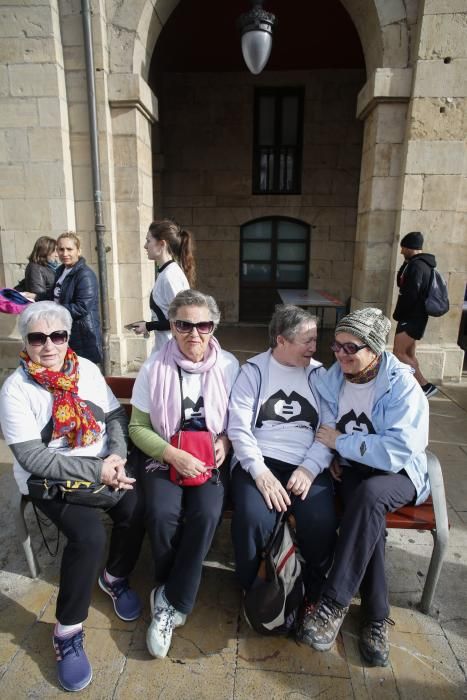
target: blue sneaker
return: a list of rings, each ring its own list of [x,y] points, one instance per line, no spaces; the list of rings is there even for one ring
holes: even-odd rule
[[[141,601],[137,593],[129,587],[129,583],[127,578],[121,578],[112,583],[106,581],[105,572],[99,577],[98,583],[101,589],[109,595],[112,599],[115,612],[119,618],[125,621],[131,621],[135,620],[140,616],[142,609]]]
[[[79,691],[88,686],[92,678],[92,669],[83,647],[84,632],[81,630],[77,634],[67,637],[58,637],[54,635],[53,640],[53,644],[56,654],[58,677],[60,683],[63,688],[68,691]]]

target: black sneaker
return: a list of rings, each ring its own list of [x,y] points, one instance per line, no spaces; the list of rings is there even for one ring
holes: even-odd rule
[[[359,646],[360,652],[364,660],[371,666],[387,666],[389,657],[388,625],[395,625],[394,621],[390,618],[386,618],[378,621],[369,621],[363,624],[360,629],[359,640]]]
[[[427,398],[428,399],[435,395],[438,391],[437,387],[431,383],[426,383],[422,388],[422,389],[424,393]]]
[[[348,606],[344,607],[339,605],[324,595],[315,608],[310,608],[309,612],[305,614],[297,635],[300,640],[308,644],[313,648],[319,651],[325,651],[329,650],[335,641],[341,626],[344,618],[348,611]]]

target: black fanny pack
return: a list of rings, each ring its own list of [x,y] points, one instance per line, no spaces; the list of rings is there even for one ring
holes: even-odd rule
[[[60,499],[68,503],[72,504],[109,509],[118,503],[125,493],[125,490],[114,489],[102,483],[97,483],[74,479],[67,480],[38,477],[31,475],[27,481],[29,496],[35,499],[44,500],[55,500]]]

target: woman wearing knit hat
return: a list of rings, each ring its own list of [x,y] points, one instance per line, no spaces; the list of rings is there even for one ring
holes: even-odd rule
[[[362,616],[359,643],[360,652],[369,665],[386,666],[389,659],[388,624],[394,624],[388,617],[390,611],[385,570],[385,515],[407,504],[422,502],[430,495],[425,451],[428,441],[428,403],[409,366],[400,362],[385,346],[391,323],[377,308],[366,308],[351,313],[338,322],[332,347],[337,361],[316,386],[335,414],[336,429],[321,425],[315,438],[338,453],[332,471],[343,506],[343,511],[333,564],[324,588],[324,594],[316,607],[306,611],[299,633],[300,638],[314,648],[321,651],[329,649],[335,640],[353,597],[360,591]]]

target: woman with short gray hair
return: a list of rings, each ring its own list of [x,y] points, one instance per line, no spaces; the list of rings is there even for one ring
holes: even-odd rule
[[[316,389],[318,377],[326,373],[322,365],[312,358],[316,349],[317,329],[316,317],[296,306],[277,306],[269,327],[271,349],[248,360],[243,367],[233,388],[229,408],[228,432],[237,462],[232,471],[232,494],[234,502],[232,529],[237,574],[244,590],[248,590],[253,584],[258,571],[260,556],[276,523],[277,514],[290,508],[295,517],[298,543],[306,563],[304,576],[307,601],[313,603],[319,599],[326,573],[331,563],[336,531],[332,481],[328,469],[333,453],[314,439],[319,425],[332,419],[329,408]]]
[[[111,597],[116,615],[126,621],[138,619],[141,611],[140,598],[129,588],[128,577],[136,563],[144,531],[141,502],[133,486],[136,481],[125,474],[128,427],[126,413],[110,390],[97,366],[90,361],[75,354],[68,344],[72,326],[72,316],[66,308],[51,301],[31,303],[19,316],[19,328],[25,346],[20,355],[20,366],[5,381],[0,394],[0,415],[3,434],[14,456],[13,471],[20,493],[29,496],[35,507],[50,519],[67,538],[60,567],[60,580],[53,637],[59,682],[65,690],[80,691],[90,683],[93,670],[83,647],[83,624],[87,616],[97,577],[102,590]],[[61,482],[72,481],[102,484],[122,491],[122,498],[107,511],[113,522],[106,568],[99,574],[107,543],[107,533],[98,508],[65,501],[56,485],[56,494],[51,493],[56,480]],[[42,483],[47,483],[46,495],[42,497]]]
[[[171,303],[168,313],[173,337],[144,363],[136,379],[131,401],[132,409],[130,436],[133,442],[146,456],[142,475],[146,504],[146,525],[153,553],[155,586],[150,594],[151,622],[145,639],[151,656],[163,659],[169,651],[173,630],[184,624],[195,603],[201,579],[202,566],[221,516],[224,500],[224,488],[229,478],[228,463],[230,444],[226,434],[228,398],[238,371],[238,363],[234,356],[222,350],[213,334],[221,316],[214,298],[192,289],[179,292]],[[206,462],[196,457],[196,452],[180,446],[180,442],[172,438],[182,431],[190,434],[190,439],[207,441],[211,449],[210,461]]]

